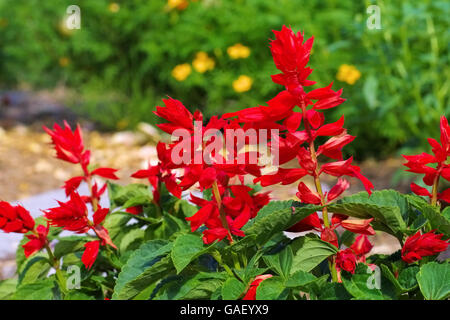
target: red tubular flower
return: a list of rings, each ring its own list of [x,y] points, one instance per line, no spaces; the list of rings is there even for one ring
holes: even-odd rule
[[[94,263],[97,257],[99,250],[100,245],[100,241],[96,240],[97,241],[92,241],[88,242],[84,245],[85,249],[81,258],[81,259],[83,263],[87,269],[90,269]]]
[[[157,145],[157,151],[159,160],[158,164],[153,166],[149,165],[148,169],[140,170],[131,175],[131,177],[139,179],[148,179],[153,188],[153,197],[155,202],[159,204],[160,194],[160,184],[163,183],[165,184],[168,191],[172,194],[178,198],[182,198],[181,197],[182,190],[180,185],[176,181],[176,176],[172,173],[171,169],[173,169],[173,164],[171,160],[171,149],[166,147],[166,144],[159,142]]]
[[[58,124],[54,124],[53,131],[48,128],[44,126],[43,129],[51,136],[52,142],[57,153],[56,157],[62,160],[73,163],[79,163],[86,167],[89,163],[89,159],[90,155],[89,151],[84,151],[84,146],[80,127],[78,124],[76,130],[72,132],[70,125],[64,120],[64,129],[59,126]]]
[[[301,201],[306,203],[319,205],[320,203],[321,205],[321,199],[318,193],[310,190],[306,185],[305,183],[301,182],[300,182],[298,186],[298,191],[296,195]]]
[[[337,254],[336,259],[336,267],[339,269],[347,271],[353,274],[355,271],[357,262],[357,258],[356,256],[350,248],[347,248],[347,249],[339,251]]]
[[[353,244],[350,247],[357,256],[363,256],[370,252],[373,247],[373,246],[368,239],[367,235],[359,235],[355,240]]]
[[[23,245],[25,257],[27,258],[36,252],[40,251],[47,243],[47,237],[49,232],[49,228],[42,225],[39,225],[36,229],[36,230],[35,234],[27,235],[25,236],[30,240],[25,244]]]
[[[34,220],[26,209],[19,205],[13,206],[7,202],[3,201],[0,201],[0,227],[3,231],[8,233],[12,232],[19,233],[26,233],[33,230],[35,225]]]
[[[250,284],[250,287],[245,295],[242,300],[256,300],[256,291],[261,282],[273,276],[270,274],[264,274],[266,275],[262,275],[255,277],[254,281]]]
[[[438,186],[440,177],[450,181],[450,166],[445,163],[449,155],[450,157],[450,142],[449,138],[450,132],[448,121],[443,115],[440,121],[440,143],[434,139],[430,138],[427,140],[432,148],[433,155],[426,153],[422,153],[418,155],[409,156],[403,155],[403,156],[407,161],[404,165],[409,168],[407,171],[419,174],[424,174],[423,180],[426,185],[436,187]],[[411,187],[412,192],[421,196],[427,196],[435,202],[438,199],[443,201],[450,202],[450,188],[437,195],[437,199],[426,189],[412,182]],[[428,166],[433,163],[432,167]]]
[[[425,256],[431,256],[439,253],[446,250],[448,246],[448,241],[441,240],[444,234],[436,234],[432,231],[431,231],[422,235],[419,230],[417,233],[412,236],[408,237],[404,244],[401,252],[403,260],[407,263],[412,263],[416,261],[420,260]]]
[[[340,178],[335,186],[334,185],[328,193],[327,196],[327,200],[330,201],[331,201],[337,198],[338,197],[346,190],[350,187],[350,185],[348,181]]]
[[[322,223],[316,212],[303,219],[288,229],[287,230],[287,231],[292,232],[302,232],[312,230],[316,230],[318,231],[322,229]]]
[[[338,238],[334,227],[331,228],[325,227],[326,228],[322,228],[321,236],[321,240],[328,242],[332,244],[339,249]]]
[[[348,219],[341,222],[340,225],[347,230],[352,232],[355,233],[369,235],[374,235],[375,233],[374,229],[370,226],[370,222],[374,219],[372,217],[371,219],[359,220],[352,220]]]
[[[47,210],[43,211],[51,226],[61,227],[66,230],[72,231],[78,233],[82,233],[86,232],[90,229],[88,217],[88,210],[85,203],[78,193],[74,192],[70,196],[70,200],[66,202],[62,202],[58,201],[59,207],[52,208]]]
[[[189,131],[189,132],[193,132],[194,128],[193,122],[194,118],[192,114],[179,100],[173,99],[169,97],[169,99],[162,99],[166,107],[157,106],[154,113],[158,116],[170,122],[158,125],[158,127],[165,132],[172,134],[174,130],[181,129],[185,129]]]

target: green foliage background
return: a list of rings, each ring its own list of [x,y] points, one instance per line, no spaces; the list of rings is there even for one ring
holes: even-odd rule
[[[450,2],[443,0],[402,1],[272,0],[200,0],[193,2],[184,10],[168,10],[166,0],[138,0],[116,1],[121,7],[116,13],[109,11],[110,0],[67,0],[0,0],[0,89],[26,82],[37,88],[65,85],[74,90],[76,98],[68,103],[81,113],[98,122],[105,130],[127,125],[131,127],[142,121],[156,122],[152,112],[164,96],[169,95],[180,100],[191,109],[201,108],[207,116],[262,104],[282,89],[270,80],[269,74],[276,74],[268,46],[268,39],[273,37],[271,31],[285,24],[296,30],[305,30],[305,37],[315,36],[315,42],[310,64],[315,71],[310,78],[322,86],[334,81],[334,88],[343,87],[347,102],[331,112],[330,120],[335,120],[344,112],[350,133],[359,137],[347,150],[361,157],[373,156],[381,157],[416,147],[425,141],[424,136],[437,136],[440,114],[450,114],[449,92],[450,80],[449,55],[449,30]],[[170,73],[177,64],[191,63],[198,51],[204,51],[215,60],[215,69],[202,74],[195,71],[184,81],[178,83]],[[66,9],[72,3],[81,7],[81,29],[68,33],[61,28]],[[363,75],[353,86],[336,80],[337,69],[343,64],[355,65]],[[370,30],[366,27],[367,7],[376,3],[381,9],[381,30]],[[248,59],[231,60],[225,49],[237,43],[242,43],[252,50]],[[232,84],[243,73],[255,80],[250,91],[239,94],[233,91]],[[69,64],[63,68],[59,62],[61,58],[69,58]]]

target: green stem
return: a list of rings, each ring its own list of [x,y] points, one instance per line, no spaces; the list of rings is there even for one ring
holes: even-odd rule
[[[45,248],[48,254],[50,262],[50,264],[55,270],[57,279],[61,289],[63,295],[67,293],[66,280],[60,268],[58,259],[54,256],[50,247],[48,243],[46,243]]]

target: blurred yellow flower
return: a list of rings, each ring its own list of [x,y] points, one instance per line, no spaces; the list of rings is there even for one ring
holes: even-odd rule
[[[69,65],[70,63],[70,59],[67,57],[63,57],[59,58],[59,62],[58,60],[60,66],[63,67],[65,67]]]
[[[248,76],[244,75],[241,75],[237,80],[233,81],[233,89],[237,92],[245,92],[250,90],[252,86],[253,82],[253,79]]]
[[[248,58],[251,52],[250,48],[239,43],[235,44],[235,45],[228,47],[227,52],[229,56],[233,59],[241,59]]]
[[[198,52],[192,64],[194,68],[197,72],[202,73],[206,72],[206,71],[214,69],[215,65],[215,64],[214,60],[207,55],[207,53],[200,51],[202,52]]]
[[[168,2],[167,4],[170,9],[174,9],[183,10],[187,8],[189,4],[188,0],[168,0]]]
[[[339,81],[342,81],[352,85],[361,77],[361,73],[356,67],[352,65],[342,64],[339,68],[338,72],[336,76]]]
[[[8,24],[8,19],[4,18],[0,18],[0,28],[3,28],[7,26]]]
[[[109,11],[113,13],[117,13],[120,9],[120,5],[118,3],[112,2],[114,3],[110,3],[108,7]]]
[[[178,81],[184,81],[191,73],[192,72],[191,67],[189,64],[185,63],[183,64],[177,65],[172,71],[171,73],[174,78]]]
[[[116,129],[120,130],[124,130],[125,129],[129,126],[129,120],[125,118],[122,119],[116,123]]]

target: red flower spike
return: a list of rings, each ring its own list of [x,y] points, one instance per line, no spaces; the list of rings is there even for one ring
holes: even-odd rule
[[[321,234],[321,240],[328,242],[339,248],[338,239],[338,238],[334,229],[335,228],[329,228],[325,227],[327,228],[323,228]]]
[[[76,176],[78,177],[74,177],[66,181],[65,180],[65,184],[63,187],[65,190],[66,196],[68,196],[73,192],[76,190],[77,190],[81,183],[85,178],[86,177],[80,176]]]
[[[129,207],[125,209],[125,212],[135,215],[138,215],[142,213],[143,211],[143,207],[141,206],[132,206],[134,207]]]
[[[13,232],[16,233],[25,233],[33,230],[35,225],[34,220],[26,209],[19,205],[13,206],[7,202],[3,201],[0,201],[0,229],[7,233]]]
[[[84,245],[85,249],[81,258],[81,259],[83,263],[87,269],[91,269],[91,268],[95,261],[97,257],[99,250],[100,245],[100,241],[96,240],[98,241],[92,241],[88,242]]]
[[[25,244],[23,245],[25,257],[27,258],[33,254],[41,250],[47,243],[47,238],[49,230],[49,228],[42,225],[39,225],[36,229],[36,234],[26,235],[26,237],[30,240]]]
[[[90,229],[88,217],[87,216],[88,210],[85,203],[78,193],[74,192],[70,195],[70,200],[66,202],[62,202],[58,201],[59,207],[57,207],[46,210],[43,211],[51,226],[61,227],[65,230],[72,231],[78,233],[82,233],[86,232]]]
[[[322,223],[320,219],[317,214],[318,213],[314,213],[303,219],[285,231],[294,232],[302,232],[312,230],[316,230],[318,231],[322,229]]]
[[[432,196],[430,192],[425,188],[421,187],[418,185],[414,183],[411,183],[410,187],[413,193],[414,193],[420,196],[426,196],[430,197]]]
[[[431,256],[437,254],[446,250],[448,246],[448,241],[441,240],[444,234],[436,234],[432,231],[431,231],[422,235],[419,230],[416,234],[407,238],[401,251],[401,256],[403,260],[407,263],[412,263],[421,259],[426,256]]]
[[[194,129],[193,121],[194,117],[184,105],[180,101],[173,99],[169,97],[169,99],[162,99],[166,107],[157,106],[154,113],[158,116],[170,122],[158,125],[158,127],[165,132],[172,134],[174,130],[181,129],[185,129],[192,133]]]
[[[89,163],[89,153],[86,151],[84,151],[84,146],[80,127],[78,124],[76,130],[72,132],[70,125],[64,120],[64,129],[59,126],[58,124],[54,124],[53,131],[45,126],[42,128],[50,135],[53,144],[57,153],[56,157],[64,161],[75,163],[79,163],[86,167]]]

